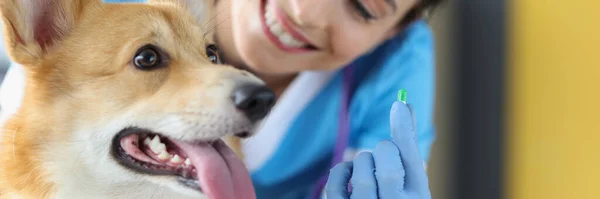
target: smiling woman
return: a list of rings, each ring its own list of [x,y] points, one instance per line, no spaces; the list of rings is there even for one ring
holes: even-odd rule
[[[227,1],[218,1],[217,10],[227,10],[226,6],[232,6],[231,11],[235,15],[223,14],[217,15],[217,21],[228,23],[231,28],[217,28],[217,35],[220,42],[234,42],[234,45],[224,45],[224,53],[229,63],[246,66],[250,69],[265,76],[295,73],[305,70],[327,70],[339,68],[347,64],[360,55],[370,50],[379,43],[396,35],[401,29],[396,26],[412,8],[418,5],[419,0],[382,0],[370,1],[352,0],[314,1],[248,0],[231,0],[229,5]]]

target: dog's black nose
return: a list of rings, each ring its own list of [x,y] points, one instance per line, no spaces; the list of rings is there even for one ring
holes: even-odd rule
[[[232,94],[232,98],[233,102],[237,109],[244,112],[250,121],[254,122],[258,120],[263,119],[271,109],[275,102],[275,95],[273,91],[265,86],[256,84],[245,84],[235,89]]]

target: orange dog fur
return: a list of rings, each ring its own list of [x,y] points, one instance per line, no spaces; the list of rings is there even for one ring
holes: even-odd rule
[[[220,138],[233,135],[233,131],[189,135],[188,127],[178,122],[181,118],[203,122],[212,120],[205,115],[193,115],[193,110],[200,109],[223,114],[235,121],[242,116],[227,104],[231,90],[240,83],[252,83],[263,84],[261,80],[246,72],[227,66],[213,64],[206,55],[205,46],[214,42],[212,34],[215,24],[211,19],[212,2],[205,0],[155,0],[145,4],[105,4],[97,0],[2,0],[0,5],[5,29],[6,48],[12,60],[22,65],[28,71],[24,100],[18,112],[5,124],[0,149],[0,193],[2,198],[197,198],[203,195],[177,188],[170,177],[156,176],[140,176],[120,168],[108,155],[110,140],[121,128],[134,124],[157,129],[170,129],[174,131],[171,135],[183,138]],[[148,43],[154,44],[168,54],[169,64],[163,68],[149,71],[141,71],[132,66],[131,59],[139,47]],[[239,148],[239,139],[233,138],[232,148]],[[167,118],[171,122],[158,127],[161,120]],[[189,13],[186,7],[196,8]]]

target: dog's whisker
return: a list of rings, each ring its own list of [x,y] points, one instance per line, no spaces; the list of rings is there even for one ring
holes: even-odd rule
[[[76,158],[73,165],[72,166],[71,170],[74,170],[76,166],[76,163],[78,163],[80,158],[87,147],[87,145],[85,145],[81,150],[77,157]]]
[[[207,31],[208,32],[203,33],[203,37],[207,37],[205,36],[213,32],[218,26],[222,24],[228,20],[230,20],[230,17],[227,18],[222,21],[218,23],[213,27]]]
[[[215,14],[215,15],[205,22],[201,27],[201,29],[203,29],[211,22],[216,19],[216,17],[224,11],[226,10],[224,9],[219,11]]]

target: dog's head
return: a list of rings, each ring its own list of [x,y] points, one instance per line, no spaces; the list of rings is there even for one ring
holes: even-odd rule
[[[226,136],[249,136],[257,122],[265,116],[274,102],[274,94],[264,86],[263,82],[251,74],[222,64],[212,34],[218,22],[214,20],[213,0],[151,0],[146,4],[106,4],[98,0],[2,0],[1,8],[8,52],[12,59],[25,67],[28,76],[26,93],[22,108],[15,119],[20,120],[23,131],[13,137],[14,153],[18,156],[29,156],[26,163],[38,180],[47,180],[51,185],[48,189],[59,198],[84,198],[101,195],[111,198],[178,198],[205,196],[212,198],[254,198],[249,175],[240,161],[220,139]]]

